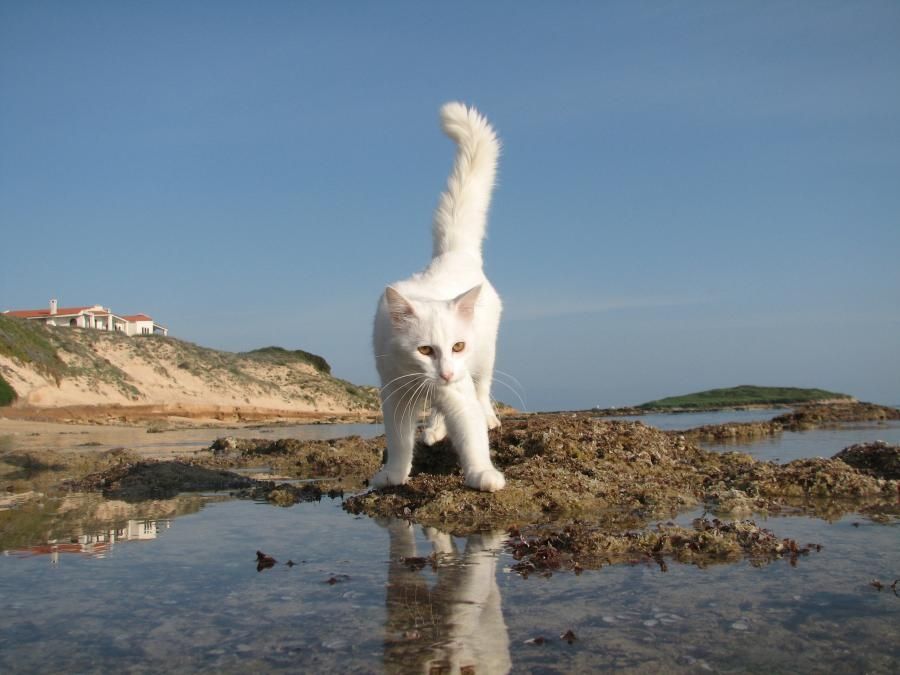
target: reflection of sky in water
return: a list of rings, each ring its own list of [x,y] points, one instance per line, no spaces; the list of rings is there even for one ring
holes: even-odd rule
[[[620,565],[586,573],[524,578],[507,571],[513,560],[484,552],[492,538],[451,538],[415,527],[350,516],[328,500],[284,509],[240,500],[211,505],[197,513],[178,518],[154,540],[116,545],[104,559],[67,555],[54,566],[48,557],[0,558],[0,671],[100,671],[117,670],[370,672],[415,670],[431,659],[465,661],[492,648],[502,650],[493,663],[510,662],[514,671],[581,672],[616,667],[652,672],[694,672],[699,670],[806,671],[892,672],[900,655],[896,641],[900,598],[867,585],[873,577],[890,583],[900,562],[898,529],[850,517],[833,524],[809,518],[775,518],[760,523],[780,535],[823,544],[823,550],[801,559],[794,569],[785,560],[757,569],[744,562],[701,569],[672,563],[665,574],[654,564]],[[399,562],[399,556],[427,556],[434,548],[457,551],[436,568],[413,569]],[[256,549],[299,564],[256,572]],[[571,628],[578,638],[571,646],[558,637]],[[538,635],[548,640],[542,645],[525,643]]]
[[[712,424],[735,422],[767,421],[779,415],[790,412],[790,408],[772,409],[730,410],[690,413],[667,413],[630,416],[603,417],[598,419],[611,419],[627,421],[639,421],[648,426],[652,426],[662,430],[682,430]]]

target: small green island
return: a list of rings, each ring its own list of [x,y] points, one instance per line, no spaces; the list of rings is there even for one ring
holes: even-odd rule
[[[769,387],[750,385],[741,385],[734,387],[708,390],[680,396],[668,397],[640,404],[639,409],[709,409],[731,407],[766,405],[790,405],[804,403],[831,401],[855,401],[851,395],[815,388],[777,387]]]

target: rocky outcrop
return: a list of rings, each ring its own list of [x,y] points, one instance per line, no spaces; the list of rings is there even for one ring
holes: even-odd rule
[[[784,431],[801,431],[826,426],[834,426],[847,423],[895,420],[900,419],[900,410],[887,406],[863,402],[841,402],[825,404],[814,404],[801,406],[789,413],[777,416],[768,421],[707,425],[684,430],[666,432],[674,436],[681,436],[693,442],[718,443],[741,443],[778,434]]]
[[[451,448],[446,441],[431,448],[417,447],[416,472],[406,485],[349,497],[344,504],[350,512],[381,516],[398,516],[462,534],[488,526],[549,522],[564,517],[585,518],[615,531],[642,526],[654,518],[668,518],[684,508],[703,503],[714,512],[737,515],[786,509],[834,509],[836,504],[875,502],[896,506],[897,483],[865,474],[837,459],[798,460],[785,465],[758,461],[746,454],[706,452],[686,439],[635,422],[603,421],[588,415],[536,415],[504,422],[502,429],[491,433],[492,456],[496,466],[506,474],[507,487],[493,495],[465,489]]]
[[[833,459],[838,459],[861,472],[879,478],[893,480],[900,480],[900,446],[892,446],[883,441],[875,441],[870,443],[857,444],[846,448],[835,455]]]
[[[826,404],[815,404],[802,406],[791,412],[774,418],[771,422],[782,424],[785,429],[794,430],[801,430],[824,426],[851,422],[900,420],[900,410],[887,406],[864,402],[845,403],[841,402]]]

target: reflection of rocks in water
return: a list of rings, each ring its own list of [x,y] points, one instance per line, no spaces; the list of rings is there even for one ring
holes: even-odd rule
[[[130,540],[136,539],[142,523],[156,523],[199,511],[212,498],[186,495],[166,500],[156,500],[137,503],[104,499],[99,494],[88,493],[54,497],[46,496],[26,502],[14,509],[0,510],[0,550],[21,550],[50,543],[79,544],[103,543],[110,533],[121,533],[121,537]]]
[[[385,645],[385,667],[388,672],[505,673],[511,669],[508,631],[502,614],[500,593],[496,578],[496,550],[503,545],[504,536],[498,531],[468,535],[464,552],[460,553],[450,536],[431,528],[423,529],[434,550],[428,558],[418,556],[413,525],[401,520],[378,520],[388,528],[390,536],[390,562],[387,592],[387,621]]]

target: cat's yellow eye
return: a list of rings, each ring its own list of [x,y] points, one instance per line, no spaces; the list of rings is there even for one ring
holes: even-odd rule
[[[430,346],[425,345],[418,347],[418,351],[422,354],[426,356],[430,356],[434,354],[434,349]]]
[[[465,343],[461,341],[456,343],[452,346],[452,351],[457,353],[463,351],[465,347]]]

